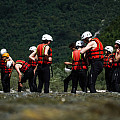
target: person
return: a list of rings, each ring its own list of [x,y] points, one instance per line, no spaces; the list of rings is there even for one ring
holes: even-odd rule
[[[112,78],[113,90],[113,92],[120,92],[120,67],[119,69],[120,65],[120,40],[116,40],[115,43],[115,47],[116,51],[113,55],[113,60],[114,58],[113,62],[113,66],[114,70]]]
[[[71,73],[63,80],[64,84],[64,92],[67,92],[68,88],[68,85],[69,83],[72,79],[71,69],[67,67],[69,66],[67,64],[65,67],[65,72],[67,73]]]
[[[82,40],[86,43],[87,43],[86,47],[83,48],[80,52],[81,54],[85,54],[83,53],[87,52],[87,56],[90,64],[91,66],[90,72],[88,74],[88,88],[89,88],[91,93],[96,93],[96,90],[95,85],[98,75],[102,72],[103,68],[103,57],[104,59],[103,52],[103,46],[101,42],[98,38],[92,38],[92,36],[91,32],[87,31],[83,33],[81,37]]]
[[[6,49],[4,48],[0,50],[0,52],[1,58],[4,53],[8,53]],[[15,63],[10,55],[9,56],[8,60],[9,60],[10,62],[11,60],[14,67],[14,63]]]
[[[34,81],[33,83],[34,72],[31,65],[29,64],[25,61],[21,60],[17,60],[15,63],[15,66],[14,67],[17,72],[19,77],[18,86],[18,92],[21,92],[23,86],[23,82],[24,84],[28,78],[28,80],[30,89],[31,92],[35,92],[34,89]],[[23,76],[22,74],[23,72]]]
[[[10,59],[9,53],[1,53],[0,65],[1,71],[1,79],[3,90],[5,93],[10,92],[10,81],[12,70],[13,69],[9,67],[11,66],[7,67],[8,61],[12,62],[10,63],[12,66],[13,62],[11,61],[10,61],[9,57]]]
[[[27,63],[31,64],[32,68],[34,72],[33,82],[34,84],[34,92],[37,92],[37,86],[36,82],[37,74],[38,73],[36,69],[37,65],[37,62],[32,60],[32,59],[29,58],[29,62]],[[34,46],[32,46],[29,48],[30,54],[30,55],[35,51],[38,49]],[[32,56],[36,58],[38,57],[36,56]]]
[[[71,93],[76,93],[78,82],[79,80],[79,84],[83,92],[87,92],[87,63],[85,59],[84,58],[84,53],[82,56],[80,53],[81,49],[79,48],[77,51],[75,43],[71,43],[69,46],[70,49],[71,47],[72,53],[72,63],[68,62],[64,62],[65,65],[72,65],[72,88]],[[79,42],[79,47],[81,46],[81,42]]]
[[[112,80],[113,68],[112,68],[113,56],[112,58],[113,54],[112,56],[113,48],[112,46],[107,46],[103,49],[105,49],[105,55],[103,61],[104,59],[104,61],[103,65],[105,69],[105,73],[106,87],[106,91],[108,92],[112,92]]]
[[[32,57],[36,55],[34,54],[37,54],[37,61],[38,65],[37,66],[38,76],[39,82],[38,89],[37,91],[41,93],[42,92],[43,84],[44,86],[44,93],[49,93],[50,77],[50,66],[52,63],[52,50],[49,45],[50,45],[50,44],[53,40],[52,36],[48,34],[44,34],[42,37],[42,44],[39,44],[37,47],[37,51],[33,52],[29,57],[31,59],[35,61],[36,61],[36,58]]]

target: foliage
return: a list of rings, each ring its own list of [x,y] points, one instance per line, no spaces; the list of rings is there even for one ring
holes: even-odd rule
[[[53,61],[54,63],[58,62],[62,62],[68,60],[71,53],[68,47],[70,43],[79,40],[82,33],[83,32],[87,30],[91,31],[93,34],[97,31],[100,30],[110,23],[115,18],[120,15],[120,0],[90,0],[92,1],[86,0],[51,0],[53,1],[47,0],[24,0],[20,1],[8,0],[1,0],[0,3],[0,48],[6,48],[14,60],[21,59],[28,61],[26,60],[28,60],[29,50],[28,52],[29,47],[34,45],[37,46],[40,42],[41,44],[41,36],[46,33],[52,35],[54,40],[51,46],[53,50]],[[110,33],[108,31],[107,36],[110,36]],[[104,40],[103,43],[104,45]]]

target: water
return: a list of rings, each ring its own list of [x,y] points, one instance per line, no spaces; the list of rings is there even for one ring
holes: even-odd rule
[[[0,93],[0,120],[27,120],[120,120],[120,94],[116,93],[109,93],[101,92],[93,94],[89,93],[87,93],[77,92],[77,94],[65,93],[58,93],[58,92],[46,94],[42,93],[20,92],[22,93],[12,92],[14,93]]]

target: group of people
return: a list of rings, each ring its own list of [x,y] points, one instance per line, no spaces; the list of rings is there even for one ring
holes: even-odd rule
[[[92,36],[91,32],[87,31],[82,34],[81,39],[75,43],[70,43],[69,47],[72,51],[72,62],[64,62],[65,66],[71,65],[72,67],[72,71],[70,75],[64,80],[64,92],[67,92],[68,86],[69,81],[72,80],[72,88],[71,93],[76,93],[78,82],[83,92],[87,92],[88,87],[91,93],[96,93],[96,89],[95,86],[98,75],[102,72],[103,68],[105,68],[105,72],[106,88],[108,92],[120,92],[120,40],[116,40],[115,43],[115,52],[113,52],[113,47],[111,46],[107,46],[104,48],[101,42],[98,38]],[[6,49],[1,49],[0,67],[1,69],[1,79],[4,93],[5,92],[10,92],[10,79],[13,68],[17,71],[19,79],[18,84],[18,92],[21,92],[23,85],[26,81],[28,79],[29,86],[31,92],[42,92],[43,86],[44,84],[44,93],[49,93],[50,79],[50,66],[52,63],[52,50],[49,45],[53,40],[52,36],[48,34],[44,34],[42,37],[42,43],[37,46],[37,47],[33,46],[29,48],[30,52],[31,52],[29,56],[29,62],[28,62],[21,60],[17,60],[15,63],[13,60],[10,56]],[[37,86],[36,82],[36,78],[38,76],[39,83]],[[91,66],[89,71],[88,73],[88,68],[89,64]],[[104,53],[104,49],[105,51],[105,56]]]
[[[87,31],[82,34],[81,39],[83,41],[78,41],[75,43],[71,43],[69,46],[69,47],[72,51],[72,62],[64,62],[65,66],[72,65],[72,69],[71,73],[64,81],[64,92],[67,92],[68,86],[69,81],[72,80],[72,88],[71,93],[76,93],[77,88],[78,86],[78,82],[83,92],[87,92],[87,89],[88,87],[91,93],[96,93],[96,89],[95,86],[98,75],[102,72],[103,68],[105,69],[106,90],[106,91],[111,92],[120,92],[120,40],[116,40],[115,43],[115,52],[113,52],[113,47],[111,46],[107,46],[104,48],[101,42],[98,38],[92,37],[92,36],[91,32]],[[90,64],[90,70],[88,73],[88,67]],[[68,71],[70,70],[66,69],[64,70]],[[104,49],[105,51],[105,56],[104,53]],[[86,43],[86,47],[85,45]]]
[[[50,75],[50,66],[52,62],[52,50],[49,45],[53,40],[52,36],[51,36],[48,34],[44,34],[42,37],[42,43],[37,46],[38,47],[33,46],[29,48],[30,52],[31,52],[29,58],[29,62],[27,62],[23,60],[17,60],[15,63],[13,60],[10,56],[6,49],[1,49],[0,67],[1,69],[1,80],[4,93],[5,92],[10,92],[10,79],[13,68],[14,69],[17,71],[19,79],[18,84],[18,92],[21,92],[23,85],[26,81],[27,80],[28,80],[29,86],[31,92],[42,92],[43,84],[44,86],[44,93],[49,93],[49,89]],[[37,87],[36,81],[36,77],[38,76],[39,81],[39,85]]]

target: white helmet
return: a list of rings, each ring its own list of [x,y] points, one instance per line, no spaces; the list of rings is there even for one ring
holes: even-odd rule
[[[49,34],[44,34],[42,37],[43,42],[44,40],[48,40],[53,41],[53,40],[52,36],[48,35]]]
[[[28,49],[31,51],[36,51],[37,48],[34,46],[32,46]]]
[[[104,49],[112,53],[113,51],[113,47],[111,46],[106,46]]]
[[[77,47],[81,47],[85,46],[85,43],[83,41],[80,40],[76,42],[76,47],[79,46]]]
[[[92,37],[92,34],[88,31],[87,31],[83,33],[81,37],[82,40],[86,38]]]
[[[7,50],[5,49],[1,49],[0,54],[3,55],[5,53],[7,53]]]
[[[10,68],[13,64],[13,62],[11,61],[7,61],[7,68]]]
[[[71,69],[65,67],[64,69],[66,73],[68,73],[72,71]]]
[[[115,43],[120,45],[120,40],[116,40]]]

